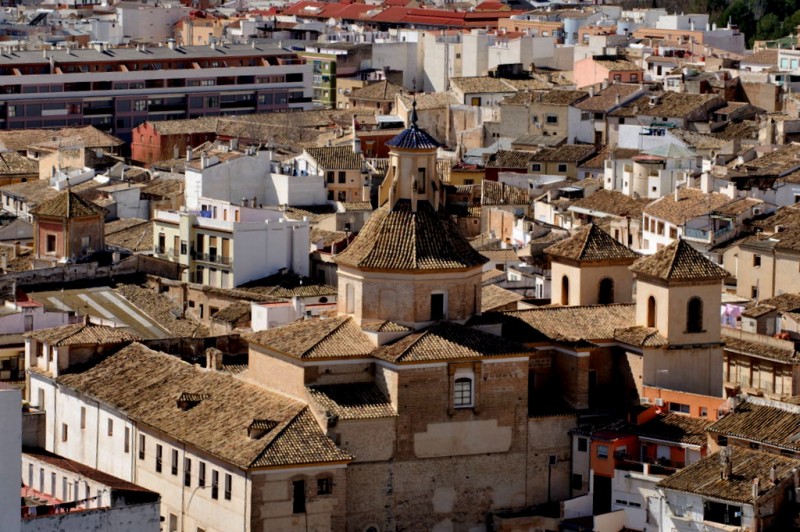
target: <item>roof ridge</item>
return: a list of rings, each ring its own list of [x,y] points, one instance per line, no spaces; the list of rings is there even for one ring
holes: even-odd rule
[[[353,318],[350,316],[345,316],[341,323],[336,326],[322,337],[320,340],[314,343],[300,355],[301,359],[305,358],[308,354],[338,331],[349,321]],[[333,318],[333,320],[339,319],[341,317],[336,317],[338,318]]]
[[[276,431],[274,430],[268,431],[265,435],[271,434],[272,435],[268,442],[266,442],[264,447],[255,457],[250,463],[248,467],[253,467],[267,452],[288,429],[292,425],[298,420],[303,411],[308,410],[308,405],[301,404],[299,410],[295,412],[288,421],[286,419],[282,419],[274,429],[281,428]],[[288,413],[291,407],[287,406],[284,411]],[[280,427],[282,423],[284,427]]]
[[[406,355],[411,349],[413,347],[419,343],[430,331],[431,325],[425,329],[421,331],[415,331],[420,333],[419,337],[414,340],[404,349],[401,356],[397,357],[396,361],[401,362]],[[413,332],[410,334],[414,334]]]

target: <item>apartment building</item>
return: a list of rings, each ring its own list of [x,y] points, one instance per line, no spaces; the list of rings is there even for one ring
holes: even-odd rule
[[[132,129],[145,121],[168,120],[230,114],[307,109],[311,107],[312,81],[311,67],[295,54],[273,46],[215,45],[181,47],[171,43],[162,47],[146,47],[111,48],[98,45],[92,48],[36,51],[12,50],[0,56],[0,92],[3,96],[0,112],[0,129],[41,128],[92,125],[130,142]]]
[[[233,288],[242,284],[277,273],[284,268],[306,277],[309,272],[309,222],[288,219],[282,212],[241,206],[218,200],[201,198],[200,211],[170,211],[156,210],[154,217],[153,239],[155,256],[186,266],[181,280],[221,288]]]
[[[307,175],[325,175],[324,182],[328,201],[356,202],[369,200],[369,188],[365,180],[364,167],[365,162],[360,147],[360,140],[355,140],[353,145],[307,148],[293,161],[300,174]]]

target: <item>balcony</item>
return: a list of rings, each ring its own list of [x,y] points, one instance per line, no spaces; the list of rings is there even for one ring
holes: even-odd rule
[[[217,254],[201,253],[192,253],[192,257],[195,261],[208,262],[206,263],[218,264],[226,266],[232,266],[232,261],[231,257],[221,255]]]
[[[717,239],[733,230],[733,225],[728,225],[712,231],[711,229],[705,229],[685,228],[684,235],[687,239],[703,241],[704,242],[712,242],[717,240]]]

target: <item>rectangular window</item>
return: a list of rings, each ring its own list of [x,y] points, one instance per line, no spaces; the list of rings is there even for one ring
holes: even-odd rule
[[[206,466],[205,462],[200,461],[199,464],[198,486],[203,487],[206,485]]]
[[[86,409],[85,407],[81,407],[80,412],[80,427],[81,429],[85,429],[86,423]]]
[[[178,528],[178,517],[174,514],[170,513],[169,516],[169,532],[177,532]]]
[[[219,474],[217,470],[212,470],[211,479],[211,495],[214,500],[218,499],[219,479]]]
[[[176,449],[172,449],[171,452],[171,474],[173,475],[177,475],[178,473],[178,450]]]
[[[191,483],[191,459],[187,458],[184,458],[184,486],[190,487]]]
[[[473,380],[468,377],[456,378],[454,385],[454,408],[464,408],[473,406]]]
[[[686,404],[677,403],[673,402],[670,402],[669,407],[669,411],[676,412],[686,414],[690,414],[690,406]]]
[[[598,445],[597,450],[597,456],[598,458],[607,459],[608,457],[609,450],[608,446],[604,445]]]
[[[756,254],[754,254],[753,257],[753,266],[756,267],[760,267],[761,263],[761,256]]]
[[[577,445],[578,451],[581,452],[587,452],[588,448],[588,439],[586,438],[578,438]]]
[[[107,423],[107,434],[109,437],[113,436],[113,420],[110,418],[108,418]]]
[[[144,460],[145,458],[145,435],[140,433],[139,438],[139,444],[138,455],[140,460]]]
[[[56,251],[56,235],[48,234],[46,237],[46,253],[55,253]]]
[[[699,407],[699,416],[702,418],[704,418],[708,416],[708,411],[706,407]]]
[[[317,480],[317,491],[318,495],[327,495],[332,493],[332,485],[333,483],[331,478],[321,478]]]
[[[752,286],[751,287],[751,299],[757,299],[758,297],[758,287],[754,285]]]
[[[571,487],[574,490],[582,490],[583,486],[582,474],[572,474]]]
[[[62,423],[62,436],[61,441],[63,442],[67,442],[68,440],[68,425],[64,423]]]
[[[163,451],[162,445],[158,444],[156,446],[156,463],[155,461],[156,472],[160,472],[162,471]]]
[[[129,427],[125,427],[124,430],[124,451],[126,454],[130,452],[130,431]]]
[[[229,474],[225,474],[224,485],[224,496],[225,500],[231,500],[232,496],[232,476]]]
[[[297,480],[292,483],[293,489],[293,513],[297,514],[306,513],[306,505],[305,482],[304,480]]]
[[[721,447],[726,447],[728,444],[728,440],[727,436],[718,436],[717,439],[717,444]]]
[[[134,111],[139,112],[147,111],[147,100],[138,100],[134,101]]]
[[[335,173],[332,171],[327,171],[326,174],[326,182],[329,183],[334,183],[335,181]]]
[[[344,171],[339,171],[338,174],[338,183],[341,184],[345,184],[346,182],[346,172]]]
[[[537,172],[541,171],[541,164],[537,163],[535,163],[531,165],[531,167],[532,171]]]
[[[445,308],[444,293],[435,293],[430,295],[431,309],[431,321],[441,320],[445,318]]]
[[[567,165],[565,164],[558,164],[558,169],[557,171],[562,173],[567,172]]]

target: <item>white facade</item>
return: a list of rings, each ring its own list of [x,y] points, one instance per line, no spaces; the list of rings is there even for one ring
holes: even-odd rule
[[[19,472],[21,468],[22,431],[21,408],[21,392],[17,389],[7,387],[0,383],[0,436],[0,492],[0,529],[4,532],[20,532],[20,487]]]
[[[123,28],[125,38],[138,42],[143,42],[153,44],[164,43],[173,36],[175,24],[183,18],[188,16],[192,9],[179,3],[158,5],[124,3],[116,8],[119,25]]]
[[[6,301],[3,307],[0,307],[0,335],[19,334],[33,330],[46,329],[75,323],[76,318],[72,317],[70,312],[62,311],[47,310],[43,305],[36,303],[32,304],[24,303],[17,304],[11,301]]]
[[[202,169],[187,167],[185,178],[185,199],[187,210],[197,210],[200,206],[200,198],[210,198],[239,205],[246,199],[249,206],[268,205],[321,205],[327,202],[323,176],[272,161],[272,151],[260,151],[250,154],[243,154],[220,162],[219,158],[212,156],[201,159]]]

